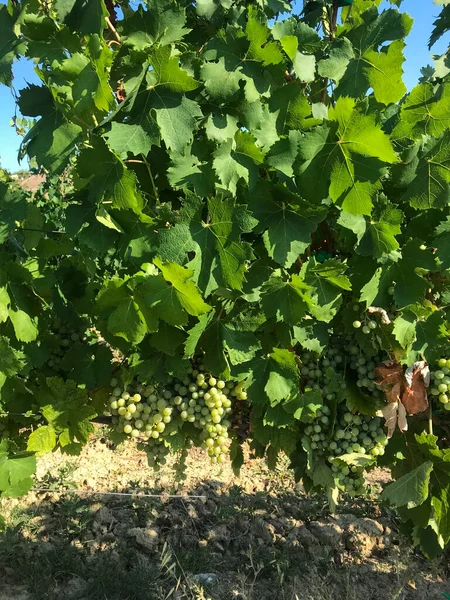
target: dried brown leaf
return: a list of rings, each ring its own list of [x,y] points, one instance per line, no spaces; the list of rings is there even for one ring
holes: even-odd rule
[[[386,395],[388,402],[395,402],[399,400],[401,392],[403,377],[403,369],[401,365],[392,361],[386,361],[380,365],[375,369],[376,383],[381,386]]]
[[[385,419],[385,424],[387,428],[387,437],[391,438],[395,430],[397,422],[397,414],[399,402],[389,402],[381,411]]]
[[[397,422],[399,430],[403,432],[407,431],[408,427],[406,411],[405,407],[402,402],[398,402],[398,411]]]
[[[428,366],[423,362],[417,363],[407,370],[405,377],[406,386],[402,396],[402,402],[407,412],[413,415],[423,412],[428,409],[429,404],[427,394]]]

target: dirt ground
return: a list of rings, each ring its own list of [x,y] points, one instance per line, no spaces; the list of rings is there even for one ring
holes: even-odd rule
[[[202,451],[192,449],[187,460],[186,480],[179,483],[171,460],[157,473],[147,467],[145,454],[137,451],[132,442],[113,452],[100,430],[78,458],[55,453],[39,460],[36,490],[19,500],[2,500],[1,512],[7,520],[7,528],[0,536],[0,600],[336,600],[439,600],[450,594],[450,582],[445,559],[431,562],[423,558],[400,533],[394,514],[380,508],[376,500],[382,482],[389,478],[385,471],[373,471],[367,483],[368,497],[362,500],[342,502],[336,517],[329,516],[325,497],[306,496],[301,486],[294,481],[285,459],[281,458],[275,471],[270,472],[262,460],[247,457],[239,478],[235,477],[229,464],[212,466]]]

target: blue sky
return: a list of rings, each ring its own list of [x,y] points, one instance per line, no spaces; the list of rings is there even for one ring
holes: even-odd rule
[[[403,0],[402,9],[410,14],[414,19],[414,25],[412,31],[407,40],[407,47],[405,51],[406,61],[404,68],[405,72],[404,80],[409,89],[415,85],[420,74],[420,68],[431,62],[431,54],[428,50],[427,43],[432,28],[432,24],[441,7],[434,5],[433,0]],[[15,112],[14,98],[10,89],[0,84],[0,166],[13,171],[21,168],[17,161],[17,154],[21,139],[10,124],[11,119]],[[16,65],[14,71],[14,86],[16,91],[26,86],[27,82],[32,83],[39,83],[31,63],[22,59]],[[433,48],[433,54],[439,54],[444,52],[449,42],[449,33]],[[26,161],[22,162],[22,168],[27,168]],[[6,2],[4,0],[0,0],[0,4]]]

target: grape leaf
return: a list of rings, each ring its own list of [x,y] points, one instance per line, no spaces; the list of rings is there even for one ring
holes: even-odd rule
[[[36,320],[23,310],[10,308],[8,312],[9,316],[14,328],[15,335],[19,341],[30,342],[34,341],[38,335],[38,328]]]
[[[269,280],[263,284],[261,291],[261,301],[264,314],[269,318],[274,317],[279,321],[283,321],[291,325],[296,325],[302,320],[310,306],[311,302],[308,294],[311,288],[303,282],[299,276],[294,274],[291,279],[287,281],[276,275],[271,276]]]
[[[434,140],[431,145],[427,145],[427,150],[420,158],[414,178],[410,182],[406,191],[402,197],[402,200],[407,202],[414,208],[420,210],[424,210],[432,208],[442,208],[448,204],[450,200],[450,131],[447,130],[439,140]]]
[[[363,97],[371,87],[377,101],[386,104],[399,101],[407,90],[402,80],[402,65],[404,61],[403,51],[404,43],[402,39],[410,32],[413,21],[410,16],[393,9],[389,9],[378,15],[377,11],[367,11],[363,23],[354,28],[342,31],[349,40],[355,51],[355,58],[351,60],[344,75],[340,80],[336,90],[339,95],[346,96]],[[383,45],[389,40],[393,42],[388,45]]]
[[[36,398],[43,416],[58,436],[77,446],[88,441],[90,434],[94,432],[94,428],[90,420],[96,416],[96,412],[89,404],[89,400],[86,391],[77,387],[74,381],[66,381],[57,377],[49,377],[39,389]]]
[[[189,252],[195,252],[196,256],[188,265],[194,272],[194,280],[206,296],[220,285],[228,286],[233,289],[242,289],[245,270],[245,262],[253,259],[253,253],[249,244],[241,240],[241,233],[252,230],[255,222],[244,205],[236,205],[233,198],[210,198],[207,204],[209,216],[206,224],[202,219],[201,214],[205,206],[202,200],[188,193],[181,214],[181,220],[173,228],[160,232],[160,256],[163,261],[184,263]]]
[[[243,376],[247,377],[247,390],[255,405],[263,405],[268,402],[273,406],[284,400],[285,402],[298,391],[298,368],[293,354],[287,350],[274,348],[270,355],[257,357],[245,365],[246,370],[240,373],[239,377]]]
[[[281,202],[276,202],[278,188],[273,188],[273,195],[270,190],[259,185],[257,197],[251,196],[249,207],[259,222],[256,232],[264,231],[263,240],[269,256],[285,268],[290,268],[297,258],[304,252],[311,242],[311,235],[326,215],[327,208],[319,206],[312,206],[305,202],[300,201],[297,206],[290,206],[284,202],[285,198],[280,198]]]
[[[25,494],[33,486],[33,481],[31,477],[36,471],[36,460],[35,456],[28,453],[9,454],[6,452],[0,451],[0,487],[1,497],[19,497]]]
[[[13,78],[12,67],[18,48],[18,44],[19,40],[14,32],[15,19],[9,13],[6,5],[2,5],[0,8],[0,28],[2,43],[0,50],[0,84],[2,84],[10,86]]]
[[[416,322],[417,318],[415,314],[410,311],[404,311],[395,319],[393,333],[395,338],[400,344],[402,348],[406,348],[412,344],[416,339]]]
[[[389,501],[392,505],[400,507],[405,506],[412,508],[419,506],[427,499],[428,495],[430,476],[433,466],[432,461],[427,461],[415,469],[401,477],[396,481],[387,485],[384,489],[381,495],[381,499]]]
[[[224,188],[235,194],[237,185],[241,178],[245,180],[250,187],[254,187],[258,177],[258,167],[264,160],[264,152],[257,146],[253,137],[250,133],[237,131],[234,140],[227,140],[221,144],[214,154],[213,166]]]
[[[422,83],[414,88],[406,98],[404,103],[402,103],[399,115],[399,121],[391,134],[393,139],[400,139],[404,138],[419,139],[422,135],[426,134],[438,137],[450,127],[450,83],[445,84],[439,89],[436,92],[432,83]]]
[[[92,200],[97,203],[106,199],[112,201],[112,206],[121,210],[130,209],[137,213],[141,212],[145,202],[137,187],[137,182],[134,173],[126,168],[124,163],[110,151],[102,140],[98,139],[92,147],[84,149],[78,157],[77,166],[81,177],[85,178],[88,182],[87,186]]]
[[[27,445],[27,450],[31,452],[35,452],[37,457],[50,452],[55,448],[57,441],[55,431],[51,425],[44,425],[34,430],[30,435]]]
[[[266,24],[266,20],[262,16],[255,7],[250,5],[248,12],[248,19],[245,31],[248,39],[250,43],[248,51],[248,57],[254,60],[261,61],[264,66],[275,65],[283,62],[283,55],[277,42],[268,41],[270,31]]]
[[[340,98],[337,102],[335,108],[329,111],[329,124],[321,126],[306,135],[299,145],[300,155],[303,161],[297,168],[297,180],[304,196],[312,202],[330,195],[333,201],[340,204],[345,211],[354,214],[371,214],[372,198],[380,185],[379,180],[383,163],[394,163],[397,159],[389,140],[376,123],[373,115],[361,113],[352,98]]]
[[[213,372],[226,376],[229,372],[230,365],[238,365],[247,362],[253,358],[260,347],[260,343],[252,332],[242,330],[238,324],[209,315],[204,315],[199,318],[199,323],[190,331],[185,347],[185,356],[192,356],[200,349],[208,349],[204,356],[205,365]]]
[[[185,27],[186,23],[185,10],[178,6],[173,2],[167,2],[164,0],[153,0],[146,10],[141,6],[128,18],[125,19],[120,28],[122,41],[127,45],[138,51],[144,51],[153,47],[156,42],[163,46],[182,39],[190,30]]]

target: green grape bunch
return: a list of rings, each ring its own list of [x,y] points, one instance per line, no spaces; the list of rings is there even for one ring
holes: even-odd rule
[[[450,410],[450,359],[446,358],[440,358],[436,363],[435,367],[430,367],[430,372],[431,384],[429,390],[429,396],[438,400],[445,410]]]
[[[303,387],[305,391],[314,390],[320,390],[327,401],[330,402],[336,399],[336,381],[336,374],[343,373],[345,364],[344,357],[340,350],[334,344],[321,355],[313,354],[309,352],[303,352],[299,357],[301,364],[300,372],[303,382]],[[338,385],[340,389],[344,390],[347,386],[345,381],[342,377]],[[334,385],[330,386],[333,380]]]
[[[229,429],[231,425],[232,399],[247,400],[247,395],[242,385],[222,380],[206,373],[203,363],[188,369],[187,377],[181,379],[169,378],[166,385],[157,384],[147,385],[136,383],[121,387],[117,379],[111,381],[112,391],[110,402],[110,408],[116,432],[144,442],[150,466],[164,464],[167,455],[170,451],[170,436],[176,431],[184,432],[187,439],[191,438],[199,443],[207,452],[212,462],[221,464],[225,462],[229,446]]]
[[[361,329],[363,334],[368,335],[372,332],[378,328],[378,323],[365,312],[361,312],[361,308],[359,304],[355,303],[352,305],[352,309],[354,312],[357,317],[352,324],[354,329]],[[357,312],[361,313],[358,315],[356,315]]]
[[[379,399],[383,397],[383,393],[379,388],[375,381],[375,369],[385,360],[380,354],[370,357],[364,354],[359,347],[351,343],[350,343],[345,346],[345,351],[348,358],[348,364],[351,370],[355,372],[356,378],[356,384],[360,389],[365,391],[375,398]]]
[[[312,453],[313,458],[317,460],[321,459],[330,463],[334,478],[339,489],[346,492],[351,496],[364,494],[364,468],[350,463],[346,457],[351,454],[368,455],[375,458],[384,455],[388,441],[380,418],[371,416],[354,414],[339,405],[335,423],[330,422],[331,409],[325,404],[316,414],[315,420],[306,426],[302,442],[304,449]]]
[[[48,340],[50,348],[49,357],[46,364],[52,371],[59,372],[61,369],[61,364],[68,351],[76,344],[85,342],[87,340],[86,327],[82,325],[77,326],[72,323],[57,318],[52,321],[49,329]]]

